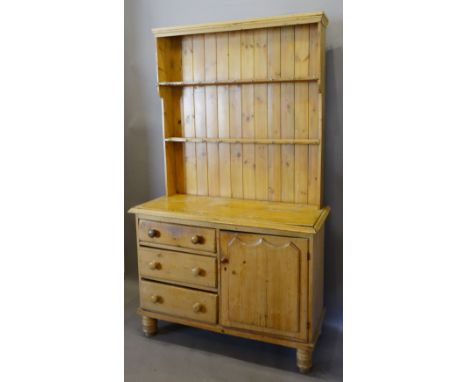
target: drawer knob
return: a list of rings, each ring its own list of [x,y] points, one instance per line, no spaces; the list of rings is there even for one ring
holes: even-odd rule
[[[203,243],[203,237],[199,235],[195,235],[191,238],[191,242],[194,244],[199,244]]]
[[[152,295],[150,298],[150,300],[154,303],[162,303],[163,301],[162,297],[157,295]]]
[[[157,269],[155,270],[160,270],[161,268],[161,263],[155,261],[151,261],[149,264],[149,268],[154,270]]]
[[[196,313],[201,312],[203,308],[203,305],[202,304],[197,302],[197,303],[194,304],[192,308],[193,308],[193,312]]]
[[[194,267],[192,270],[192,274],[195,276],[199,276],[200,275],[202,270],[198,267]]]
[[[154,229],[149,229],[148,232],[148,236],[151,238],[158,237],[160,236],[160,232]]]
[[[229,260],[228,258],[223,256],[224,257],[221,257],[220,261],[222,264],[226,264],[230,261]]]

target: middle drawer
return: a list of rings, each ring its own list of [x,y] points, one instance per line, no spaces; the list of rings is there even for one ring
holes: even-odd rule
[[[193,255],[180,252],[157,249],[143,247],[139,247],[139,270],[142,277],[179,282],[208,287],[216,287],[216,276],[217,272],[216,263],[216,258],[198,255]]]

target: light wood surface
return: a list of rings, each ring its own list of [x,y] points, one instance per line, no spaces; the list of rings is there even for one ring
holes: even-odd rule
[[[245,78],[237,80],[226,80],[198,81],[199,82],[191,81],[182,81],[162,82],[158,82],[158,86],[176,87],[191,86],[202,86],[225,85],[231,85],[254,84],[267,84],[272,83],[295,82],[307,82],[318,81],[319,77],[306,77],[302,78],[263,78],[265,79],[257,78],[253,78],[251,79]],[[207,40],[212,36],[208,35],[204,38]]]
[[[300,372],[303,373],[307,373],[310,369],[312,365],[312,351],[305,349],[297,349],[296,357],[297,361],[297,366]]]
[[[140,219],[138,227],[139,227],[139,236],[140,242],[147,242],[155,244],[159,243],[176,247],[180,247],[191,248],[199,250],[214,252],[215,250],[215,231],[212,229],[189,226],[183,225],[171,224]]]
[[[205,138],[189,137],[170,137],[168,138],[164,138],[164,142],[185,143],[203,143],[201,142],[210,143],[223,143],[260,144],[264,145],[265,144],[280,145],[284,144],[293,145],[319,145],[320,141],[317,139],[281,139],[259,138],[215,138],[209,137]],[[216,172],[214,170],[213,175],[217,176]]]
[[[217,273],[216,259],[212,257],[202,256],[167,250],[140,247],[139,252],[139,268],[141,277],[164,281],[173,281],[190,284],[194,286],[199,286],[216,287]]]
[[[166,195],[134,207],[129,212],[136,214],[140,288],[140,310],[144,334],[150,336],[157,332],[157,318],[213,331],[296,348],[298,370],[304,373],[311,369],[313,351],[321,331],[324,315],[324,224],[331,209],[323,206],[323,174],[325,67],[325,29],[328,22],[323,12],[154,29],[157,58],[157,85],[163,108],[163,142]]]
[[[160,283],[142,280],[140,283],[140,303],[142,308],[149,311],[158,312],[210,323],[217,323],[217,296],[216,294],[178,287]]]
[[[317,21],[292,25],[287,23],[277,28],[224,31],[157,38],[159,92],[163,100],[166,180],[167,195],[180,194],[219,196],[255,200],[269,200],[321,206],[322,196],[322,140],[323,118],[322,105],[324,66],[322,23]],[[280,148],[270,148],[270,144],[280,145]],[[181,143],[172,146],[168,143]]]
[[[155,37],[172,36],[186,35],[206,33],[212,33],[230,31],[277,27],[289,25],[295,25],[317,23],[321,23],[326,27],[328,24],[328,20],[324,12],[311,12],[307,13],[288,15],[238,20],[234,20],[222,22],[215,22],[199,24],[180,26],[155,28],[151,29]]]
[[[320,228],[329,212],[329,208],[319,209],[310,205],[304,205],[263,201],[251,201],[223,198],[205,197],[185,195],[174,195],[167,197],[161,197],[132,208],[129,212],[137,214],[145,214],[151,216],[181,218],[207,222],[259,227],[292,231],[303,231],[314,234]],[[147,225],[141,232],[143,238],[146,233]],[[157,237],[152,242],[162,242]],[[196,246],[186,243],[192,248],[201,248]],[[183,238],[190,237],[186,233]],[[192,228],[190,232],[195,233]]]
[[[324,293],[324,237],[325,231],[323,227],[318,233],[313,236],[310,242],[311,266],[309,272],[309,291],[310,289],[309,304],[310,308],[309,311],[310,317],[309,321],[311,324],[309,334],[309,339],[311,340],[319,335],[322,326],[324,301],[323,297]]]
[[[157,320],[153,318],[146,316],[142,316],[142,326],[144,334],[148,337],[155,335],[157,332]]]
[[[306,339],[307,321],[307,290],[308,286],[307,263],[307,240],[265,235],[240,234],[227,232],[221,232],[220,236],[221,260],[221,291],[222,307],[220,313],[220,323],[225,326],[279,334],[289,337]]]

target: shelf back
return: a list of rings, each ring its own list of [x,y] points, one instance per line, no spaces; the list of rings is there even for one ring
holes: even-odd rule
[[[322,206],[324,74],[325,28],[323,22],[315,22],[308,24],[292,25],[224,32],[157,37],[158,82],[163,83],[178,83],[173,86],[158,86],[163,105],[164,138],[240,138],[244,141],[268,139],[288,142],[288,144],[231,143],[227,140],[222,142],[215,139],[199,142],[181,139],[169,139],[165,142],[166,190],[168,195],[177,194],[205,195],[244,199],[279,201]],[[299,141],[317,140],[319,144],[294,144],[295,138]]]

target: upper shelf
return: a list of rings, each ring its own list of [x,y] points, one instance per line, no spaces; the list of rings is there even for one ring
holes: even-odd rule
[[[228,85],[255,84],[267,84],[276,83],[299,82],[303,82],[318,81],[318,77],[310,77],[306,78],[279,79],[246,79],[234,80],[202,81],[180,81],[162,82],[158,82],[158,86],[193,86]]]
[[[324,12],[316,12],[314,13],[306,13],[272,17],[266,18],[258,18],[238,20],[234,20],[223,22],[213,22],[209,23],[157,28],[152,29],[152,32],[155,37],[165,37],[185,35],[211,33],[244,30],[263,28],[278,27],[293,25],[309,24],[321,22],[325,28],[328,24],[328,20]]]

